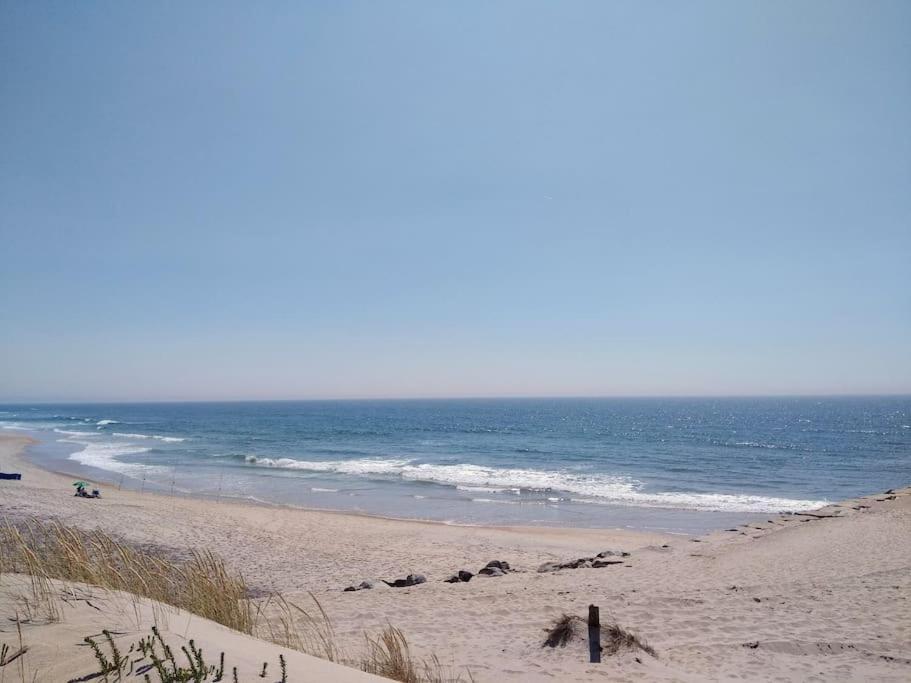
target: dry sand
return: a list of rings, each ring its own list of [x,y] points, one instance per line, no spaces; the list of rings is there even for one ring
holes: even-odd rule
[[[696,538],[614,530],[466,527],[229,502],[218,502],[105,489],[101,501],[73,498],[69,478],[35,468],[16,455],[27,441],[5,437],[0,443],[0,470],[24,472],[22,482],[0,482],[0,512],[3,518],[56,518],[88,529],[99,527],[124,539],[177,549],[211,548],[244,574],[248,582],[305,603],[311,590],[332,618],[343,649],[362,651],[365,633],[375,633],[390,623],[404,630],[417,655],[436,654],[444,664],[469,670],[475,681],[600,680],[623,681],[660,680],[911,681],[911,488],[822,508],[816,515],[769,516],[769,521]],[[622,652],[598,665],[588,664],[584,637],[564,648],[542,648],[546,628],[563,613],[585,615],[588,604],[600,605],[603,622],[614,619],[646,640],[657,650],[657,659],[639,651]],[[543,574],[535,571],[542,562],[588,556],[614,547],[631,553],[624,563],[600,569],[576,569]],[[412,572],[425,574],[428,583],[408,588],[342,592],[343,587],[367,579],[403,577]],[[448,584],[442,580],[461,568],[475,572],[491,559],[507,560],[517,571],[498,578],[477,577],[468,583]]]

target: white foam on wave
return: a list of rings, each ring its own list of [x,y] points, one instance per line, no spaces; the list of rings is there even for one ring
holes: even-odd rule
[[[99,436],[96,432],[92,432],[76,430],[67,430],[56,428],[52,429],[56,433],[65,435],[70,436],[74,436],[91,438],[95,438]]]
[[[510,493],[521,494],[521,488],[514,488],[492,487],[472,485],[465,485],[461,484],[457,485],[455,489],[468,492],[489,493]]]
[[[84,446],[83,449],[69,455],[68,459],[72,460],[84,465],[131,476],[140,475],[144,472],[156,472],[165,471],[166,468],[159,466],[124,462],[118,459],[120,456],[141,454],[149,451],[151,449],[131,444],[90,441],[85,441],[74,438],[63,438],[59,442],[76,444]]]
[[[364,459],[344,461],[303,461],[290,458],[280,458],[276,459],[253,456],[246,456],[246,462],[253,464],[270,467],[358,475],[383,474],[397,474],[411,461],[403,460]]]
[[[640,507],[695,510],[702,511],[764,513],[791,513],[815,509],[828,504],[827,500],[805,500],[758,496],[747,494],[713,494],[670,492],[658,492],[650,493],[636,492],[632,495],[608,500],[601,500],[594,498],[571,498],[572,502],[592,504],[616,504]]]
[[[28,430],[28,427],[24,426],[20,423],[9,423],[2,425],[2,429],[13,430]]]
[[[315,492],[328,492],[335,493],[339,491],[339,489],[329,488],[311,487],[310,491]]]
[[[431,482],[492,492],[509,492],[562,490],[579,494],[610,497],[627,493],[634,490],[636,483],[631,478],[599,474],[576,473],[568,471],[494,468],[471,464],[444,465],[426,464],[408,465],[402,468],[401,475],[406,480]]]
[[[732,493],[644,492],[642,483],[628,477],[568,471],[494,468],[471,464],[444,465],[430,464],[416,464],[407,460],[364,459],[341,461],[305,461],[288,458],[271,459],[248,456],[247,462],[263,466],[364,476],[377,475],[396,476],[407,481],[436,483],[456,487],[466,491],[499,493],[544,492],[564,492],[575,495],[573,502],[623,505],[643,507],[713,511],[769,513],[782,512],[795,512],[817,508],[828,503],[823,500],[805,500]],[[474,498],[478,502],[488,502],[493,499]]]
[[[111,432],[112,435],[126,438],[141,439],[155,439],[163,442],[176,443],[185,441],[185,438],[143,434],[137,433],[131,433]]]
[[[104,419],[96,422],[96,425],[100,427],[103,426],[115,424],[120,424],[120,421],[108,419]]]

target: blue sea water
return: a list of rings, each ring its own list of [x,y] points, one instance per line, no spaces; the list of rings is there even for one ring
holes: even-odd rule
[[[42,465],[107,484],[170,494],[249,498],[266,502],[464,523],[624,527],[695,531],[816,507],[825,503],[911,483],[911,397],[836,398],[414,400],[410,401],[344,401],[39,405],[0,405],[0,428],[32,434],[41,441],[28,455]]]

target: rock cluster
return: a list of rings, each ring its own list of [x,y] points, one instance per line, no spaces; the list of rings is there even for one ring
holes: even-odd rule
[[[586,557],[564,562],[546,562],[539,566],[538,572],[543,573],[557,571],[564,569],[591,568],[600,568],[623,563],[623,558],[629,556],[628,552],[616,550],[606,550],[593,557]]]
[[[426,577],[421,574],[410,574],[405,578],[392,581],[382,580],[378,581],[366,580],[357,585],[352,585],[344,588],[344,592],[349,592],[369,589],[390,587],[397,588],[415,586],[426,582]],[[508,562],[499,560],[492,560],[483,568],[478,571],[477,576],[494,577],[502,576],[512,571]],[[448,578],[443,582],[452,583],[468,582],[476,575],[466,570],[460,570]]]
[[[474,576],[495,577],[502,576],[512,571],[508,562],[500,560],[492,560],[475,574],[465,570],[460,570],[459,572],[444,580],[444,582],[450,583],[469,582]]]
[[[483,568],[479,570],[478,575],[492,577],[502,576],[511,571],[512,571],[508,562],[497,560],[492,560]]]
[[[392,581],[381,580],[378,582],[370,580],[366,580],[357,585],[352,585],[345,588],[345,592],[357,591],[366,589],[383,588],[387,586],[397,588],[418,585],[426,582],[426,577],[421,574],[410,574],[405,578]]]

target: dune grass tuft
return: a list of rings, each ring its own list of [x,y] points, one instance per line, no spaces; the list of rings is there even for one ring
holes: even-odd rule
[[[547,636],[542,647],[565,647],[577,634],[577,628],[583,621],[580,617],[568,614],[564,614],[557,619],[552,627],[546,630]]]
[[[625,629],[616,623],[612,623],[606,626],[602,626],[602,649],[603,653],[609,656],[615,654],[624,649],[637,650],[641,650],[654,657],[658,657],[656,651],[643,639],[631,632]]]
[[[368,654],[361,667],[364,671],[405,683],[464,683],[466,679],[460,674],[453,673],[443,666],[435,654],[427,659],[418,659],[412,656],[406,637],[400,630],[392,626],[389,626],[375,638],[367,638]],[[472,682],[471,673],[467,672],[467,683]]]
[[[272,595],[257,606],[255,617],[256,625],[253,634],[276,644],[334,662],[342,662],[344,658],[338,649],[336,635],[330,619],[317,598],[311,592],[309,596],[314,606],[311,612],[279,594]]]
[[[222,560],[209,551],[193,551],[185,562],[179,562],[147,549],[134,547],[118,541],[98,529],[90,532],[54,522],[32,520],[18,526],[7,524],[0,527],[0,573],[20,573],[31,575],[35,593],[47,593],[41,582],[51,579],[78,582],[126,592],[145,597],[186,610],[244,633],[253,633],[256,613],[247,597],[248,589],[242,577],[228,572]]]

